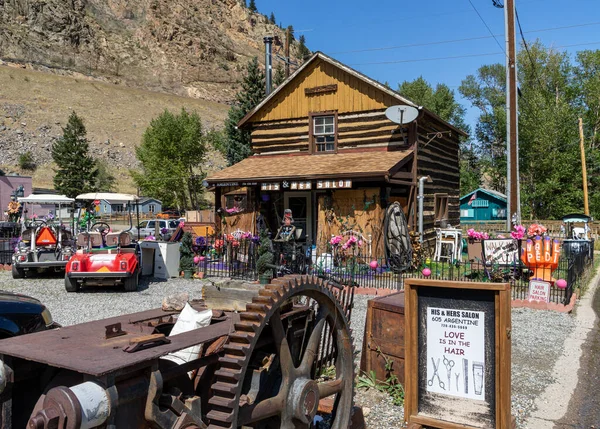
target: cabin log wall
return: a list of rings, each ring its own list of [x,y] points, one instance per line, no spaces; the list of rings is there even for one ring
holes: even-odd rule
[[[459,136],[453,131],[451,135],[443,134],[441,138],[434,138],[430,143],[426,144],[431,139],[431,134],[440,131],[448,131],[445,127],[432,121],[419,121],[417,125],[418,151],[417,160],[417,177],[429,175],[434,182],[424,184],[424,199],[423,204],[424,208],[423,223],[425,240],[430,240],[435,238],[434,228],[440,227],[440,222],[435,220],[434,194],[448,194],[448,223],[453,226],[458,226],[460,222],[460,181],[459,158]]]
[[[343,114],[338,115],[337,132],[337,143],[338,153],[342,153],[346,150],[404,150],[408,148],[409,136],[410,132],[407,128],[403,129],[385,117],[384,110]],[[255,123],[251,133],[253,153],[264,155],[280,154],[309,153],[309,124],[308,117],[300,119]]]

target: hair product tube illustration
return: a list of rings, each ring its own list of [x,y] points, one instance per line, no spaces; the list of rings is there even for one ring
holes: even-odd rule
[[[468,394],[468,370],[469,368],[468,359],[462,358],[463,364],[464,384],[464,393],[467,394]]]
[[[484,374],[484,364],[481,362],[473,362],[473,366],[474,388],[476,396],[482,394]]]

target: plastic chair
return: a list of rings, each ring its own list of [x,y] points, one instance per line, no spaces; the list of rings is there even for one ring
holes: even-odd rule
[[[451,264],[454,260],[458,260],[461,258],[462,248],[462,242],[461,231],[457,229],[438,229],[436,231],[436,250],[434,259],[438,262],[442,259],[447,259]]]

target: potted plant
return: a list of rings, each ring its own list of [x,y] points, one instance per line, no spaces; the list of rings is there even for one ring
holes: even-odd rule
[[[193,241],[191,233],[188,232],[184,233],[181,241],[180,258],[180,264],[179,268],[183,273],[184,278],[188,279],[192,278],[192,275],[194,267],[194,254],[192,246],[193,245]]]
[[[260,236],[258,250],[258,257],[256,265],[259,278],[260,284],[268,284],[273,276],[273,271],[271,267],[273,263],[274,256],[271,250],[271,241],[267,229],[263,228],[260,232]]]
[[[482,258],[482,253],[483,249],[482,244],[482,240],[490,239],[488,233],[476,231],[472,228],[467,231],[467,246],[468,260],[471,261],[477,260]]]

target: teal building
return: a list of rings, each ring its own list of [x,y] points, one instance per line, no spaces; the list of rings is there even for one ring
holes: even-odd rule
[[[460,219],[461,223],[483,222],[507,220],[507,196],[499,192],[483,188],[478,188],[460,198]]]

